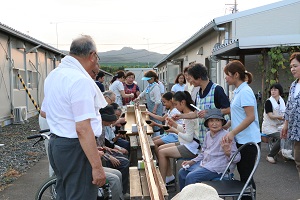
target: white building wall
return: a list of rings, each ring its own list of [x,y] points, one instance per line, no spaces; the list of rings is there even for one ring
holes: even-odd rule
[[[293,4],[263,12],[259,12],[255,14],[242,17],[234,20],[233,23],[233,28],[234,32],[232,34],[232,38],[235,39],[243,37],[262,36],[271,35],[269,36],[276,35],[291,35],[300,33],[300,22],[299,24],[300,14],[299,10],[300,6],[300,2]]]

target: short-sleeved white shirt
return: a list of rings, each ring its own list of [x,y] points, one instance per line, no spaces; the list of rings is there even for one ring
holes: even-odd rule
[[[242,121],[246,118],[246,114],[244,108],[246,106],[253,106],[254,108],[255,116],[255,120],[245,129],[239,133],[235,136],[236,142],[240,144],[244,144],[248,142],[253,142],[257,143],[261,141],[261,137],[260,132],[258,115],[257,108],[257,103],[253,91],[248,85],[245,81],[239,87],[234,90],[234,96],[232,100],[230,105],[232,129],[234,129],[241,124]]]
[[[171,91],[175,93],[179,91],[184,91],[185,87],[185,84],[181,85],[177,83],[178,84],[173,85],[171,89]]]
[[[175,115],[177,114],[181,114],[181,112],[179,112],[175,107],[171,110],[168,110],[166,114],[167,114],[169,118],[171,118]],[[176,123],[182,125],[183,123],[183,119],[180,119],[176,120]],[[176,133],[170,132],[167,134],[173,134],[178,135]]]
[[[124,91],[124,86],[122,82],[121,83],[118,79],[116,80],[109,86],[109,90],[111,90],[114,94],[115,92],[116,98],[116,103],[120,106],[124,105],[123,104],[122,101],[122,97],[120,92],[123,91]]]
[[[159,81],[158,83],[159,85],[161,95],[162,94],[166,93],[165,92],[165,88],[163,83]]]
[[[93,81],[89,80],[90,77],[86,77],[79,69],[69,68],[62,68],[58,67],[49,74],[45,81],[44,89],[45,97],[42,105],[42,109],[46,114],[46,118],[49,126],[52,133],[62,137],[73,138],[78,138],[76,130],[76,123],[87,119],[91,119],[91,126],[96,137],[99,137],[102,133],[101,116],[98,108],[95,107],[96,88]]]

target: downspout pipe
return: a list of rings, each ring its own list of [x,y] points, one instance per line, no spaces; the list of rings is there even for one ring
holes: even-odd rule
[[[14,77],[13,70],[13,61],[11,56],[12,56],[11,50],[12,50],[11,38],[9,38],[8,41],[8,53],[9,65],[9,69],[10,85],[10,93],[11,103],[10,101],[11,105],[11,114],[13,114],[14,104],[14,82],[13,82],[14,80],[13,75]]]
[[[228,30],[224,27],[219,27],[216,25],[213,27],[215,31],[222,32],[220,31],[225,31],[225,33],[224,37],[225,43],[227,42],[228,44],[229,40],[229,34]],[[225,81],[225,92],[228,96],[229,98],[229,86]],[[227,59],[226,63],[227,65],[229,61]]]
[[[26,53],[26,49],[25,47],[23,54],[24,66],[25,74],[24,81],[26,86],[28,87],[28,82],[27,67],[27,60]],[[27,113],[29,109],[27,93],[25,92],[26,105],[27,111]]]
[[[213,27],[215,31],[225,31],[227,29],[224,27],[217,27],[217,25],[216,25]]]

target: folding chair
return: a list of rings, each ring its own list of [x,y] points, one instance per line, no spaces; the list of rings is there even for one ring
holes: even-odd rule
[[[256,198],[256,194],[255,196],[256,191],[255,190],[252,186],[252,184],[249,184],[258,166],[261,152],[260,153],[260,148],[257,144],[253,142],[250,142],[245,144],[238,148],[238,150],[231,158],[229,163],[224,171],[224,172],[219,181],[207,181],[201,182],[215,188],[218,193],[219,197],[238,197],[237,200],[240,200],[242,196],[251,196],[253,200]],[[257,153],[255,163],[251,173],[249,177],[246,182],[244,182],[237,180],[225,180],[223,179],[231,164],[238,153],[239,152],[247,145],[253,145],[257,148]]]

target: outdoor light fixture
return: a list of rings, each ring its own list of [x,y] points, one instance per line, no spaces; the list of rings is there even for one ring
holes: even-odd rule
[[[198,51],[197,50],[197,55],[203,55],[203,47],[200,47]]]

